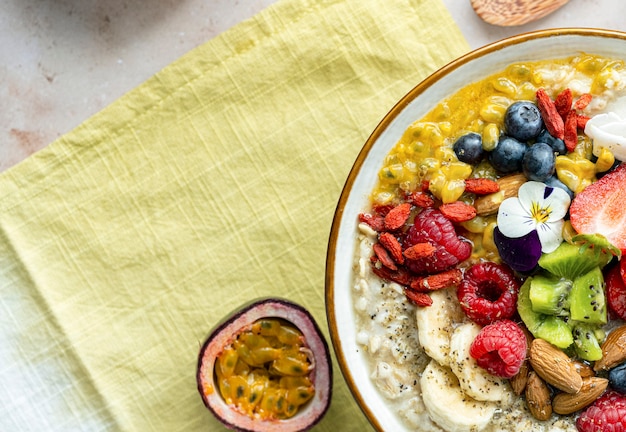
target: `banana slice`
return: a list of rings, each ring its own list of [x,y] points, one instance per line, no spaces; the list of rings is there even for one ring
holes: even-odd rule
[[[463,313],[457,300],[455,292],[453,288],[435,291],[430,294],[434,304],[428,307],[417,308],[416,313],[416,322],[418,329],[418,335],[419,341],[424,350],[427,355],[444,366],[449,366],[450,362],[450,341],[455,323],[459,323],[463,321]]]
[[[461,388],[465,394],[479,401],[508,402],[512,402],[513,395],[507,380],[493,376],[484,369],[479,366],[469,353],[471,344],[482,328],[477,324],[469,322],[458,326],[454,331],[451,337],[450,348],[450,366],[453,373],[457,376]]]
[[[443,429],[448,432],[476,432],[485,428],[491,420],[496,410],[496,404],[491,402],[477,401],[465,395],[460,386],[456,375],[449,369],[442,366],[436,361],[431,361],[423,372],[420,382],[422,393],[422,398],[431,419]]]

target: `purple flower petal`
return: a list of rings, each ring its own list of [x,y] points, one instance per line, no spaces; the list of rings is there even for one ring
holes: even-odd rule
[[[506,237],[496,226],[493,234],[494,240],[501,258],[508,265],[514,270],[521,272],[529,272],[535,268],[542,253],[541,248],[541,243],[536,229],[521,237],[515,238]]]

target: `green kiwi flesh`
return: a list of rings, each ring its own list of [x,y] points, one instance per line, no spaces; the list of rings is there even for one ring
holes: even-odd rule
[[[564,320],[554,315],[550,315],[535,311],[533,308],[530,296],[531,285],[534,278],[530,276],[519,289],[517,309],[523,322],[534,337],[543,339],[562,349],[568,348],[573,342],[573,337],[571,329]]]
[[[598,340],[595,326],[583,323],[575,323],[572,331],[574,338],[574,350],[579,357],[585,360],[592,361],[596,361],[601,359],[603,355],[599,340]]]
[[[602,325],[607,323],[607,312],[605,296],[605,287],[603,275],[599,267],[597,267],[587,273],[575,279],[573,283],[570,295],[570,315],[573,320],[590,324],[598,324]]]
[[[574,280],[579,276],[587,273],[596,267],[603,268],[612,258],[611,254],[604,252],[597,253],[591,248],[583,248],[563,241],[556,250],[548,254],[543,254],[538,261],[539,266],[556,276]]]
[[[532,305],[532,309],[536,312],[551,315],[565,316],[569,315],[569,295],[572,284],[570,280],[563,278],[558,278],[550,276],[538,275],[533,277],[530,284],[529,297]]]

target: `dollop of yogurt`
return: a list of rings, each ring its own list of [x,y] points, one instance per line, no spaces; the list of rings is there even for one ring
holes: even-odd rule
[[[592,117],[587,123],[584,131],[586,135],[593,139],[593,155],[599,156],[603,147],[612,152],[615,158],[622,161],[626,160],[626,117],[614,112],[607,112]]]

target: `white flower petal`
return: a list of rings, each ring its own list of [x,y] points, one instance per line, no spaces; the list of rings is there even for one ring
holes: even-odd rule
[[[500,206],[497,217],[497,225],[503,235],[513,238],[519,238],[536,229],[542,246],[542,252],[547,253],[554,251],[563,240],[562,235],[562,230],[564,223],[563,219],[567,212],[571,201],[569,195],[563,189],[550,187],[540,182],[529,181],[523,184],[518,191],[518,197],[505,200]]]
[[[533,206],[533,203],[538,203],[542,207],[544,207],[545,197],[544,198],[546,186],[544,183],[533,181],[528,181],[523,184],[520,188],[518,192],[518,198],[522,206],[530,212],[530,210]]]
[[[552,222],[564,218],[571,202],[569,195],[564,190],[547,186],[543,183],[539,182],[530,181],[523,184],[518,192],[518,196],[522,206],[530,212],[533,207],[549,210],[548,222]]]
[[[547,222],[555,222],[564,218],[567,213],[568,209],[570,205],[571,201],[569,194],[562,189],[555,186],[551,191],[549,196],[546,198],[546,202],[549,202],[550,210],[550,215]],[[545,188],[548,190],[550,188]]]
[[[557,221],[549,223],[539,224],[537,227],[537,231],[542,247],[542,253],[548,253],[552,252],[563,242],[562,232],[564,221],[562,219]]]
[[[522,205],[519,199],[515,198],[508,198],[501,203],[497,217],[497,225],[502,234],[511,238],[519,238],[529,233],[536,228],[536,223],[532,218],[530,214]]]

